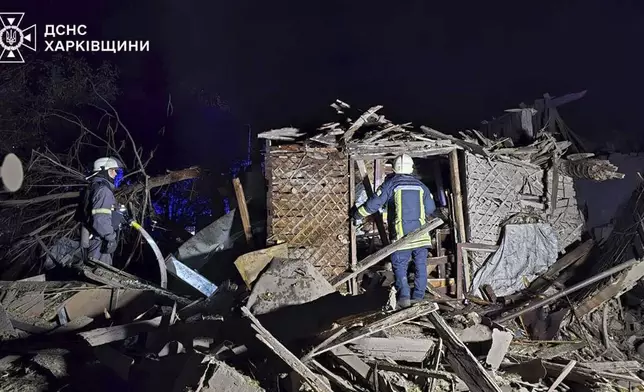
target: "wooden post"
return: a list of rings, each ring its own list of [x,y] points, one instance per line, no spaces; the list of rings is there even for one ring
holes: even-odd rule
[[[430,312],[428,317],[434,326],[438,335],[444,342],[447,352],[446,358],[455,374],[459,378],[468,386],[471,391],[490,392],[500,392],[502,391],[493,378],[484,368],[481,364],[467,347],[458,337],[452,329],[437,312]]]
[[[296,372],[317,392],[332,392],[332,389],[328,386],[318,377],[303,363],[268,331],[261,324],[255,317],[246,307],[241,307],[242,313],[252,322],[251,326],[257,333],[256,337],[277,355]]]
[[[558,168],[559,164],[556,150],[552,155],[552,185],[551,194],[550,209],[549,216],[553,217],[557,206],[558,197],[559,179],[559,170]]]
[[[426,301],[408,308],[396,311],[366,324],[361,327],[350,330],[326,346],[319,349],[311,355],[317,356],[341,346],[351,343],[362,338],[393,327],[429,314],[438,310],[438,305],[433,302]]]
[[[377,159],[375,160],[374,161],[374,189],[378,189],[382,183],[383,164],[383,160]]]
[[[454,150],[449,153],[452,191],[454,196],[454,207],[456,231],[459,237],[457,242],[467,242],[464,218],[463,197],[461,187],[461,181],[457,150]],[[469,263],[464,263],[463,267],[464,271],[464,275],[465,283],[464,281],[465,292],[469,292],[470,278],[470,268]]]
[[[366,168],[365,162],[362,160],[356,160],[362,181],[368,198],[374,195],[374,190],[369,179]],[[382,215],[378,210],[377,212],[373,214],[377,227],[383,246],[385,246],[389,244],[383,220]]]
[[[353,219],[350,216],[350,270],[354,272],[357,262],[357,249],[356,226]],[[349,204],[352,208],[355,204],[356,195],[355,192],[355,165],[353,159],[349,158]],[[349,281],[349,292],[353,295],[358,295],[358,287],[357,280],[354,278]]]
[[[253,238],[252,231],[249,214],[243,189],[239,178],[233,178],[233,185],[235,192],[244,231],[247,242],[249,245],[253,245]]]

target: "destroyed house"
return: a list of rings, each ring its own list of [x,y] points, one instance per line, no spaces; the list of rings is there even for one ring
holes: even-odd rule
[[[431,235],[435,245],[428,264],[434,273],[430,283],[440,291],[456,294],[460,298],[468,291],[473,276],[488,256],[497,249],[504,225],[511,220],[522,222],[536,221],[549,224],[556,234],[557,253],[580,239],[584,228],[584,218],[577,205],[572,178],[620,178],[610,163],[582,154],[563,157],[572,142],[558,139],[547,131],[536,132],[532,144],[516,147],[510,137],[491,140],[479,131],[462,132],[458,138],[427,127],[393,123],[380,114],[382,107],[376,106],[345,121],[325,124],[313,136],[294,128],[283,128],[262,133],[259,138],[266,139],[266,175],[268,183],[268,244],[288,243],[289,257],[307,259],[333,283],[345,282],[344,277],[350,275],[352,286],[356,283],[349,271],[360,269],[361,261],[388,243],[385,222],[380,214],[371,217],[369,223],[356,227],[350,222],[349,211],[352,206],[362,204],[391,170],[390,161],[404,152],[415,159],[415,173],[430,189],[438,207],[442,209],[447,225],[433,228]],[[346,103],[338,101],[333,106],[342,116],[353,111]]]

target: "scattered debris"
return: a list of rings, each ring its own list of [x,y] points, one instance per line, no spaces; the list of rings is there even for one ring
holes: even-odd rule
[[[579,210],[574,189],[574,179],[610,180],[623,178],[616,166],[581,150],[583,145],[561,119],[555,107],[581,97],[584,93],[556,98],[545,96],[532,107],[523,105],[480,129],[449,135],[428,127],[394,123],[384,117],[382,105],[361,112],[339,100],[331,105],[344,119],[327,123],[312,132],[288,127],[261,133],[259,137],[267,140],[266,171],[268,186],[267,240],[263,247],[251,225],[241,180],[232,182],[239,206],[184,241],[164,261],[171,278],[167,288],[98,262],[66,263],[59,281],[43,274],[16,281],[0,281],[0,390],[57,390],[91,390],[216,391],[480,391],[562,391],[577,390],[618,391],[643,387],[644,299],[641,280],[644,275],[644,180],[615,220],[615,229],[606,243],[592,240],[584,232],[584,216]],[[440,212],[416,231],[391,241],[384,213],[357,224],[349,221],[349,210],[377,190],[390,169],[384,162],[405,151],[416,159],[418,176],[437,179],[431,188]],[[435,245],[428,261],[428,293],[424,299],[405,309],[392,309],[392,274],[385,261],[392,253],[428,232]],[[511,124],[528,144],[519,146],[514,134],[492,135]],[[205,267],[216,263],[225,279],[211,277]],[[233,220],[239,214],[243,231],[232,234]],[[39,201],[23,201],[24,206],[39,205]],[[0,203],[10,207],[17,200]]]

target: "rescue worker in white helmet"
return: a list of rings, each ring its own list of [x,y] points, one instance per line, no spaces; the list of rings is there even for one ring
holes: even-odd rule
[[[89,258],[94,261],[99,261],[109,265],[112,265],[112,256],[117,248],[117,233],[120,215],[116,213],[117,203],[114,195],[115,185],[115,179],[124,166],[116,157],[104,157],[96,160],[93,165],[93,174],[88,178],[90,182],[82,199],[80,218],[82,224],[81,247],[85,249]]]
[[[426,185],[412,175],[414,167],[413,159],[405,153],[394,160],[394,174],[387,177],[376,193],[361,206],[354,211],[353,218],[358,220],[378,211],[387,203],[389,231],[392,242],[417,229],[426,223],[428,217],[432,216],[436,209],[432,194]],[[391,258],[398,298],[397,304],[399,308],[405,308],[423,299],[427,284],[427,266],[428,250],[431,246],[431,240],[428,232],[424,236],[392,254]],[[412,258],[415,266],[415,276],[413,293],[411,292],[407,278],[408,267]]]

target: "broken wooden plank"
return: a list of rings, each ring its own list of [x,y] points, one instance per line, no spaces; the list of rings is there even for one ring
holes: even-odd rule
[[[578,361],[572,360],[571,360],[562,371],[560,375],[556,379],[548,390],[548,392],[555,392],[557,388],[564,380],[567,376],[573,369]]]
[[[434,350],[432,361],[430,364],[430,369],[437,372],[441,364],[441,360],[443,355],[443,347],[444,349],[443,339],[439,338]],[[426,390],[429,392],[433,392],[436,385],[436,378],[432,378],[429,382]]]
[[[552,216],[554,215],[556,208],[558,199],[559,181],[559,161],[557,156],[557,152],[555,151],[552,158],[552,173],[551,194],[550,207],[550,211],[549,215]]]
[[[83,339],[91,346],[98,346],[116,341],[121,341],[140,333],[153,330],[161,325],[163,317],[160,316],[153,319],[135,322],[127,324],[109,327],[101,328],[79,333],[78,335]]]
[[[610,371],[614,373],[625,373],[636,372],[640,370],[642,366],[640,362],[632,360],[630,361],[618,361],[596,362],[586,362],[578,363],[578,366],[584,367],[599,372],[603,372]]]
[[[604,378],[641,384],[642,380],[637,376],[630,374],[619,374],[614,372],[602,371],[596,371],[578,366],[571,371],[567,377],[571,381],[583,384],[587,383],[591,384],[599,381]],[[567,365],[542,360],[538,358],[534,359],[526,356],[519,356],[515,355],[516,358],[524,362],[518,365],[503,364],[502,368],[511,372],[515,372],[525,365],[534,366],[531,364],[538,363],[546,372],[549,377],[558,377],[564,370]]]
[[[334,348],[348,344],[362,338],[387,329],[422,316],[435,312],[438,308],[437,304],[430,302],[423,302],[408,308],[394,312],[364,326],[350,330],[335,341],[317,351],[314,355],[315,356],[334,349]]]
[[[233,178],[233,185],[239,209],[242,222],[243,228],[246,238],[248,244],[252,245],[253,241],[253,237],[249,214],[245,196],[244,191],[239,178]]]
[[[637,282],[644,277],[644,262],[631,260],[628,262],[620,264],[623,266],[628,263],[635,263],[625,271],[621,273],[609,284],[605,286],[596,294],[587,298],[577,307],[576,311],[578,314],[585,315],[589,314],[609,300],[620,296],[634,287]]]
[[[359,392],[356,388],[347,381],[341,377],[333,373],[318,362],[312,359],[311,365],[320,373],[327,378],[330,382],[335,384],[341,389],[346,392]]]
[[[395,361],[399,361],[421,363],[426,359],[428,353],[434,345],[433,339],[415,339],[403,337],[392,337],[388,338],[370,337],[365,337],[351,343],[351,349],[366,357],[383,360],[388,358]]]
[[[435,371],[419,368],[409,366],[405,366],[394,364],[384,361],[376,361],[375,364],[380,370],[389,371],[432,379],[440,379],[448,381],[454,381],[455,377],[451,373],[440,371]]]
[[[339,363],[345,367],[363,383],[368,384],[371,371],[371,367],[359,358],[351,351],[344,346],[339,346],[330,351],[332,355]]]
[[[274,129],[258,134],[258,139],[277,140],[293,141],[298,138],[305,135],[305,133],[296,128],[290,127],[286,127],[284,128]]]
[[[347,130],[343,136],[345,143],[351,140],[356,131],[364,125],[365,125],[369,118],[373,115],[379,110],[383,108],[380,104],[369,109],[356,120]]]
[[[365,162],[362,160],[356,160],[360,176],[362,177],[362,181],[368,198],[371,198],[375,192],[369,179],[366,168]],[[389,241],[385,227],[382,215],[379,210],[373,214],[382,244],[385,246],[389,244]]]
[[[428,232],[438,227],[444,223],[440,218],[434,218],[420,228],[406,235],[399,240],[383,248],[359,262],[356,266],[354,271],[342,274],[332,280],[331,283],[334,287],[337,287],[371,267],[375,265],[396,251],[402,248],[407,244],[416,240]]]
[[[532,293],[537,293],[541,292],[551,285],[560,274],[563,271],[572,265],[584,261],[594,245],[594,241],[590,238],[570,252],[567,253],[548,268],[548,270],[533,281],[526,290]]]
[[[303,378],[315,391],[321,391],[334,392],[324,382],[303,363],[276,339],[269,331],[264,328],[256,317],[252,314],[248,308],[242,307],[241,309],[243,314],[248,317],[252,324],[252,327],[257,333],[256,337],[277,355]]]
[[[447,351],[446,359],[453,369],[457,377],[464,381],[471,391],[490,392],[500,392],[502,391],[493,378],[484,368],[481,364],[462,341],[458,337],[451,328],[437,312],[430,312],[428,317],[435,327],[438,334],[443,341]]]
[[[346,327],[341,327],[327,338],[310,350],[308,354],[301,358],[301,361],[305,363],[312,359],[315,354],[319,349],[319,348],[324,347],[328,344],[333,341],[346,332]]]
[[[448,140],[452,142],[462,148],[470,151],[479,155],[486,156],[488,155],[484,148],[478,144],[462,140],[450,135],[448,135],[433,129],[425,126],[421,126],[420,129],[427,135],[434,138]]]

